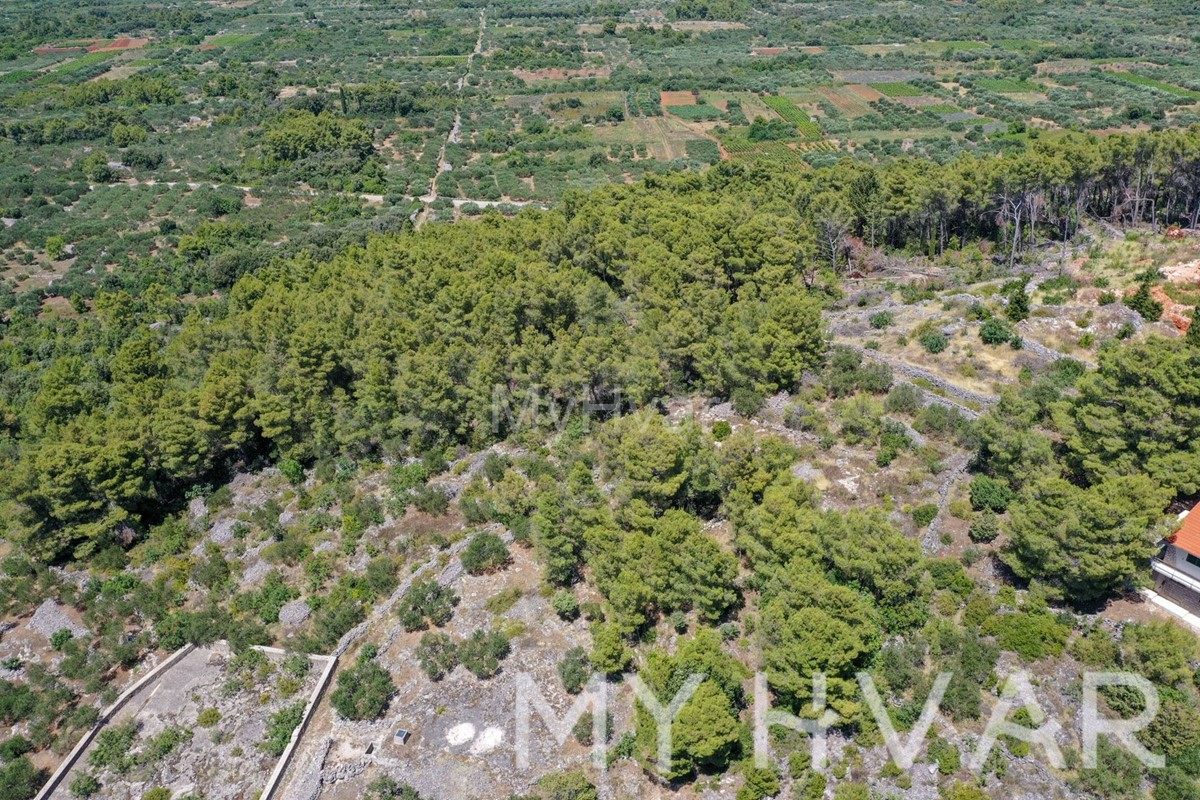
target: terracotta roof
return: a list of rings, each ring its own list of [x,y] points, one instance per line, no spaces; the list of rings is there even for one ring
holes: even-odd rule
[[[1200,503],[1184,517],[1182,528],[1167,540],[1176,546],[1193,555],[1200,557]]]

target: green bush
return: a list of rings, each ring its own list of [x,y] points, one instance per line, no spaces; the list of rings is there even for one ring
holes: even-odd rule
[[[376,719],[382,715],[397,689],[389,672],[374,662],[375,654],[373,648],[365,648],[354,666],[339,673],[337,687],[330,697],[331,704],[340,715],[350,720],[361,720]]]
[[[285,459],[279,462],[279,470],[291,484],[296,485],[303,483],[305,476],[303,465],[299,462],[293,459]]]
[[[303,719],[305,704],[301,701],[279,710],[269,718],[263,741],[259,743],[259,747],[269,755],[278,758],[286,748],[294,731]]]
[[[927,747],[928,756],[937,764],[940,775],[951,775],[958,771],[961,766],[961,755],[958,749],[944,739],[935,736],[930,741]]]
[[[1144,280],[1139,283],[1138,290],[1125,301],[1126,306],[1137,312],[1148,322],[1155,322],[1162,318],[1163,310],[1163,304],[1152,297],[1151,292],[1151,281]]]
[[[578,694],[583,688],[589,679],[591,671],[591,664],[586,650],[581,647],[573,647],[566,651],[557,666],[557,670],[565,690],[571,694]]]
[[[748,418],[757,413],[764,403],[765,399],[762,393],[748,387],[741,387],[734,390],[730,397],[734,410],[740,415]]]
[[[424,800],[423,796],[418,793],[412,786],[398,782],[389,776],[380,776],[368,784],[363,800]]]
[[[923,402],[922,394],[917,387],[907,383],[897,383],[889,392],[884,401],[884,407],[887,412],[897,414],[914,414],[922,408]]]
[[[869,323],[871,328],[877,330],[885,329],[892,325],[894,321],[894,313],[886,311],[882,311],[872,314],[869,318]]]
[[[449,505],[449,500],[443,491],[433,486],[426,485],[417,489],[413,492],[411,500],[414,507],[420,511],[431,515],[438,516],[445,513]]]
[[[570,590],[564,589],[555,593],[552,599],[551,604],[554,610],[559,617],[565,620],[575,620],[579,615],[579,603],[574,593]]]
[[[499,672],[500,662],[510,653],[510,644],[508,639],[502,632],[477,630],[469,637],[458,645],[459,662],[478,678],[488,678]]]
[[[119,725],[107,727],[98,734],[88,757],[88,765],[100,769],[107,768],[118,774],[122,774],[130,769],[135,762],[130,753],[137,736],[137,729],[134,723],[130,721]]]
[[[29,800],[35,796],[48,777],[46,771],[36,767],[27,756],[21,756],[3,765],[0,769],[0,800]]]
[[[773,767],[767,768],[760,768],[747,761],[744,772],[744,784],[737,792],[736,800],[764,800],[769,797],[774,797],[780,792],[781,788],[779,771]]]
[[[1054,617],[1047,613],[1016,612],[996,615],[984,622],[983,633],[996,636],[1002,649],[1016,652],[1029,662],[1048,656],[1062,655],[1071,628],[1058,622]]]
[[[991,509],[986,509],[972,520],[968,529],[968,536],[974,543],[989,543],[995,540],[999,534],[999,527],[996,515]]]
[[[929,525],[937,515],[938,511],[938,507],[934,504],[924,504],[912,510],[912,517],[915,523],[919,528],[923,528]]]
[[[70,792],[73,797],[80,798],[89,798],[98,793],[101,788],[101,784],[93,775],[86,773],[82,773],[75,777],[70,784]]]
[[[408,631],[423,629],[429,624],[439,627],[449,622],[459,599],[452,589],[443,587],[434,580],[414,582],[401,598],[398,604],[397,613],[404,628]]]
[[[944,351],[948,345],[948,340],[942,333],[935,331],[930,331],[920,335],[919,342],[924,349],[931,354],[938,354]]]
[[[480,575],[501,569],[511,563],[511,556],[507,547],[499,536],[489,532],[484,532],[478,534],[471,539],[461,556],[461,561],[465,570],[472,575]]]
[[[970,498],[972,506],[977,511],[988,510],[998,513],[1003,513],[1014,498],[1014,494],[1005,481],[992,478],[986,475],[977,475],[971,481],[969,485]]]
[[[216,725],[222,718],[221,712],[217,708],[210,707],[202,710],[199,714],[197,720],[197,724],[203,728],[210,728]]]
[[[988,345],[997,345],[1006,343],[1011,341],[1013,337],[1013,332],[1009,325],[1000,319],[993,317],[983,323],[980,329],[980,337],[983,342]]]
[[[536,784],[536,797],[542,800],[599,800],[599,795],[596,788],[588,779],[585,773],[579,769],[565,772],[554,773],[541,777]]]
[[[438,632],[427,632],[422,637],[415,651],[419,664],[427,676],[434,681],[438,681],[451,671],[459,664],[457,647],[449,635]]]
[[[712,436],[717,441],[723,441],[732,434],[732,426],[728,421],[720,420],[713,424],[712,429]]]

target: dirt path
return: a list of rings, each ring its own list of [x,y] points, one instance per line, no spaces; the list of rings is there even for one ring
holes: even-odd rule
[[[418,227],[428,219],[428,205],[438,199],[437,186],[437,179],[442,173],[450,171],[453,166],[446,161],[446,152],[449,145],[460,143],[462,122],[461,113],[461,105],[456,106],[454,122],[446,139],[441,145],[438,157],[438,171],[431,182],[429,192],[419,199],[427,206],[418,215],[416,222]],[[461,96],[472,68],[475,57],[482,53],[487,20],[486,9],[480,12],[480,25],[476,45],[472,53],[468,55],[464,72],[457,80],[456,91]]]

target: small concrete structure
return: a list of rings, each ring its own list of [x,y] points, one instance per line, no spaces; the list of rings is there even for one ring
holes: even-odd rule
[[[410,731],[404,728],[400,728],[395,731],[393,742],[398,745],[406,745],[411,735]]]

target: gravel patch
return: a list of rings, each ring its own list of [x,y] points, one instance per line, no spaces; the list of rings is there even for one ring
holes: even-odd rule
[[[64,609],[56,600],[47,599],[37,609],[27,624],[27,629],[49,637],[60,630],[67,629],[76,637],[86,636],[90,633],[87,628],[69,616]]]
[[[285,628],[296,628],[303,624],[311,615],[311,610],[308,604],[303,600],[294,600],[283,605],[280,610],[279,615],[279,620]]]

